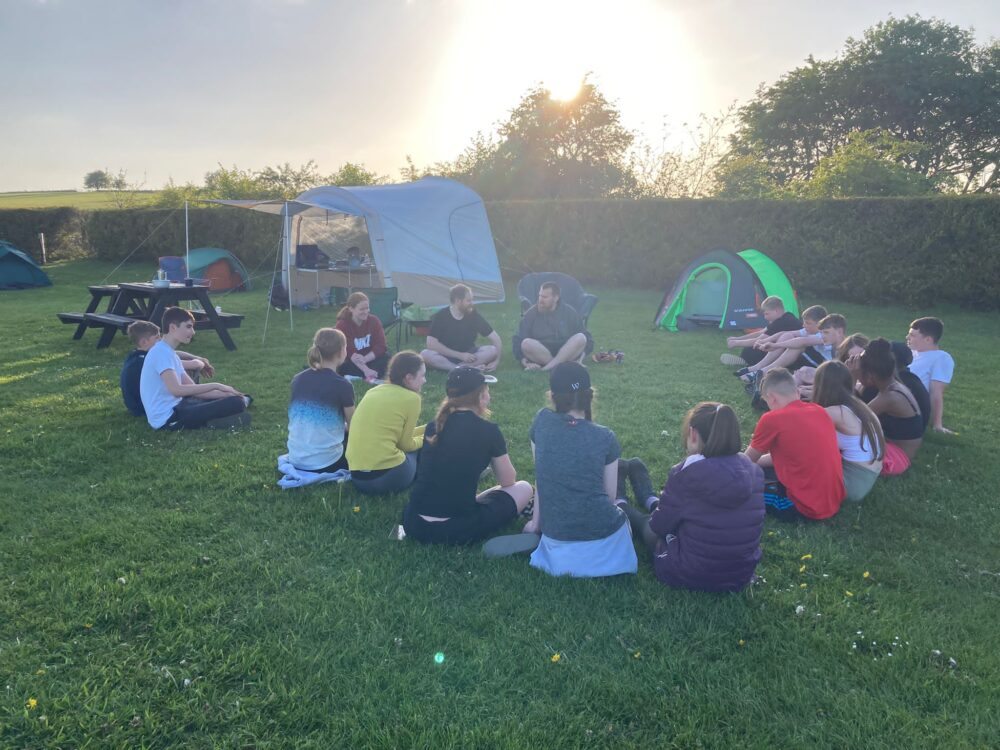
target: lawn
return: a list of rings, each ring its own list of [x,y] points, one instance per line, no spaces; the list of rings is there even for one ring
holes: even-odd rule
[[[124,412],[116,382],[127,340],[98,352],[94,330],[76,342],[54,313],[82,309],[90,284],[107,277],[112,265],[80,260],[46,267],[56,284],[49,289],[0,293],[0,469],[4,478],[0,509],[0,747],[725,747],[995,747],[1000,737],[1000,660],[997,625],[1000,598],[998,417],[1000,394],[997,313],[865,307],[809,298],[847,316],[851,330],[902,337],[911,318],[934,311],[946,321],[944,347],[956,357],[956,379],[946,398],[946,424],[962,433],[954,437],[929,435],[908,476],[880,482],[861,506],[847,506],[830,522],[799,526],[767,521],[759,583],[740,595],[712,595],[666,589],[657,582],[643,553],[639,575],[605,580],[552,579],[530,568],[524,558],[487,562],[477,549],[428,548],[388,539],[406,498],[363,499],[333,484],[286,492],[276,488],[275,458],[285,448],[287,391],[315,329],[334,320],[330,309],[288,315],[271,312],[264,340],[265,292],[221,296],[222,309],[248,315],[231,354],[206,331],[189,348],[212,359],[220,378],[255,395],[251,432],[158,434]],[[756,419],[739,384],[719,362],[722,333],[670,334],[648,330],[659,293],[598,288],[600,301],[590,321],[598,346],[625,350],[625,363],[590,366],[598,393],[595,419],[616,430],[626,454],[645,458],[658,485],[682,454],[678,431],[683,412],[700,399],[720,399],[737,406],[746,442]],[[518,371],[507,353],[491,405],[521,478],[534,479],[526,430],[547,389],[541,376]],[[507,341],[519,317],[516,303],[481,308]],[[443,375],[430,375],[424,394],[424,418],[430,418],[443,392]],[[148,267],[124,267],[111,280],[147,278]]]
[[[68,207],[84,210],[115,209],[119,207],[115,201],[115,193],[111,191],[91,191],[83,192],[72,190],[58,191],[16,192],[0,193],[0,210],[11,209],[36,209]],[[153,200],[155,192],[144,192],[137,196],[137,205],[145,205]]]

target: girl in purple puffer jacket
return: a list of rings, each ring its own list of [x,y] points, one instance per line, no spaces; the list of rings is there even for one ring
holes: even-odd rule
[[[653,554],[655,574],[665,585],[707,591],[738,591],[750,583],[761,556],[760,541],[765,513],[763,497],[764,477],[761,468],[742,455],[738,417],[728,405],[703,401],[689,411],[684,421],[682,433],[689,456],[671,469],[657,506],[650,517],[631,505],[625,508],[635,533],[640,535]]]

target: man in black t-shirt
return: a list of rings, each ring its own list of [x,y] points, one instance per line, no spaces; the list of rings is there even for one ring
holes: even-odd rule
[[[499,364],[502,350],[502,340],[492,327],[475,309],[472,290],[464,284],[458,284],[450,289],[450,305],[437,313],[432,317],[426,348],[420,353],[428,368],[450,371],[459,365],[466,365],[493,372]],[[487,345],[477,346],[477,339],[481,335],[491,342]]]

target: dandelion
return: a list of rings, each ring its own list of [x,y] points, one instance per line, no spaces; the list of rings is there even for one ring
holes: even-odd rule
[[[802,561],[811,560],[813,556],[811,554],[807,553],[807,554],[802,555],[800,559]]]
[[[845,590],[845,595],[848,597],[852,597],[854,596],[853,592],[849,591],[850,590]]]
[[[870,572],[868,571],[864,571],[863,576],[864,579],[869,579],[871,576]]]
[[[799,584],[799,587],[803,589],[807,588],[808,584],[804,582]]]
[[[797,616],[801,616],[805,611],[805,607],[802,605],[797,605],[795,609],[795,613]]]
[[[38,675],[44,675],[47,671],[43,668],[39,668],[36,672],[35,674]]]
[[[804,564],[802,565],[801,565],[799,569],[799,573],[802,573],[806,571],[807,566]]]
[[[743,647],[744,647],[746,642],[745,641],[744,639],[739,639],[738,642],[738,646],[742,648]]]
[[[641,657],[641,651],[635,651],[633,654],[633,658],[636,659],[640,659]]]
[[[561,653],[557,652],[550,657],[550,661],[553,663],[557,663],[560,662],[561,658]]]
[[[30,697],[26,703],[26,708],[29,710],[34,710],[37,708],[38,702],[34,697]]]
[[[359,506],[354,506],[352,510],[353,510],[354,513],[358,513],[361,511],[361,507]]]
[[[92,623],[84,623],[84,628],[90,630],[88,629],[92,629],[93,625]]]

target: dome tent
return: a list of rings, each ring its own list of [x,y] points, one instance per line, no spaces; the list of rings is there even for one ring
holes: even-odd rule
[[[239,259],[229,251],[221,248],[203,247],[190,250],[189,257],[190,264],[189,275],[193,278],[207,279],[212,291],[226,291],[230,290],[247,291],[251,289],[251,283],[247,270]]]
[[[51,281],[47,275],[29,256],[6,241],[0,241],[0,290],[32,288],[52,285]]]
[[[763,327],[764,322],[758,308],[764,297],[773,295],[781,298],[787,311],[799,315],[798,304],[793,287],[780,267],[765,254],[753,249],[747,249],[735,254],[725,249],[715,249],[693,260],[682,272],[670,290],[666,293],[654,319],[654,327],[675,331],[709,327],[725,330],[738,330]]]

